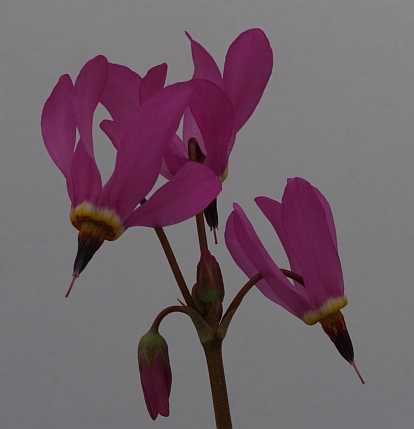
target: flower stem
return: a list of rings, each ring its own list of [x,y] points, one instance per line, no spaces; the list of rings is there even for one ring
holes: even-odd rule
[[[196,311],[196,307],[194,302],[189,291],[174,254],[168,240],[167,236],[162,228],[154,228],[155,231],[163,248],[165,254],[169,263],[178,286],[187,305],[188,306]]]
[[[290,278],[295,281],[299,283],[303,286],[305,286],[304,283],[303,277],[289,270],[284,269],[280,269],[281,272],[288,278]]]
[[[157,316],[154,321],[151,327],[151,329],[156,331],[158,332],[160,324],[165,317],[170,314],[174,312],[180,312],[185,314],[188,315],[188,314],[182,306],[170,306],[161,311]]]
[[[196,215],[196,221],[198,237],[199,241],[200,253],[204,250],[208,250],[208,245],[206,235],[204,220],[203,213],[200,213]]]
[[[222,319],[225,319],[226,315],[230,313],[233,310],[237,309],[245,296],[255,284],[263,278],[263,276],[259,273],[258,273],[246,283],[238,293],[231,303]]]
[[[207,362],[208,369],[212,394],[214,411],[215,415],[217,429],[232,429],[232,424],[225,377],[222,354],[222,339],[215,339],[203,344],[203,346]]]

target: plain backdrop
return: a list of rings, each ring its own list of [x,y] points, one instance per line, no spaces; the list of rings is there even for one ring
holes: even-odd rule
[[[235,315],[223,348],[234,428],[288,429],[412,428],[414,333],[413,325],[414,281],[414,3],[410,0],[229,0],[225,1],[185,0],[3,0],[0,7],[0,196],[0,427],[5,429],[214,428],[214,420],[204,355],[191,321],[182,314],[170,316],[160,328],[169,344],[173,376],[170,417],[152,422],[145,407],[138,374],[136,352],[138,342],[160,310],[175,303],[180,296],[153,230],[133,227],[116,242],[104,244],[76,283],[69,300],[65,298],[77,245],[77,232],[69,222],[70,205],[63,176],[48,156],[39,131],[42,106],[61,74],[69,73],[74,79],[85,62],[101,53],[112,62],[125,64],[143,76],[151,66],[165,62],[169,64],[168,83],[190,79],[193,69],[187,31],[211,53],[221,68],[229,44],[247,28],[259,27],[266,32],[274,52],[274,71],[258,108],[238,135],[230,161],[230,173],[219,199],[220,221],[219,244],[209,246],[221,264],[226,288],[225,306],[247,280],[228,255],[223,238],[225,221],[236,201],[243,207],[279,266],[287,268],[287,260],[271,227],[252,199],[261,194],[280,200],[287,177],[304,176],[326,196],[333,209],[349,304],[343,311],[355,349],[356,362],[367,383],[363,387],[351,367],[342,359],[319,325],[308,326],[252,289]],[[188,284],[194,284],[198,249],[193,219],[166,230]],[[98,163],[106,179],[112,171],[115,153],[106,137],[96,129],[95,142]]]

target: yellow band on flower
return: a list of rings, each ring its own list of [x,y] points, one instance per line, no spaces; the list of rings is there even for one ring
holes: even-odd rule
[[[335,298],[331,298],[316,311],[310,311],[305,313],[302,318],[305,323],[309,325],[312,325],[324,318],[336,312],[347,305],[348,301],[347,297],[345,295]]]
[[[223,183],[227,178],[229,173],[229,166],[227,165],[226,169],[222,175],[221,175],[220,179]]]
[[[83,222],[92,222],[104,228],[106,232],[104,239],[110,241],[115,240],[121,236],[125,230],[117,213],[113,210],[106,208],[98,208],[88,202],[84,202],[75,208],[76,209],[71,210],[70,217],[71,222],[76,229],[80,230]]]

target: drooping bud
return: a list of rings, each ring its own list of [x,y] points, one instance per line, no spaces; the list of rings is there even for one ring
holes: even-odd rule
[[[197,279],[196,290],[199,300],[207,304],[211,304],[218,299],[221,303],[224,298],[224,285],[220,267],[214,256],[212,256],[209,250],[203,250],[201,254],[200,260],[197,266]]]
[[[141,338],[138,347],[138,365],[140,373],[141,383],[147,408],[151,418],[155,420],[159,414],[165,417],[169,416],[169,398],[171,390],[172,380],[172,374],[169,361],[168,350],[168,346],[164,338],[155,330],[151,330]]]

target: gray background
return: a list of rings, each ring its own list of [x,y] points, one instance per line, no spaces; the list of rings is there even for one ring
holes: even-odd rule
[[[349,304],[344,313],[356,352],[356,361],[368,384],[362,386],[352,369],[340,356],[318,325],[310,327],[252,290],[236,315],[223,348],[234,428],[334,428],[412,428],[414,330],[413,314],[414,112],[414,2],[410,0],[258,0],[252,1],[154,0],[148,1],[110,0],[3,0],[0,9],[0,236],[0,428],[213,428],[214,424],[207,374],[202,351],[193,327],[184,315],[172,315],[160,329],[169,342],[173,374],[170,417],[151,422],[145,407],[137,370],[136,345],[158,312],[165,306],[174,305],[179,294],[154,232],[144,228],[131,228],[117,242],[104,244],[76,284],[69,299],[64,298],[70,279],[78,235],[68,220],[70,206],[63,177],[49,157],[42,142],[39,124],[42,106],[61,74],[70,73],[74,79],[84,63],[97,54],[105,54],[111,62],[123,63],[143,75],[151,67],[164,61],[169,64],[168,83],[190,78],[193,70],[186,30],[209,50],[221,67],[229,44],[244,30],[258,26],[266,32],[274,51],[274,72],[258,109],[239,134],[230,161],[230,173],[219,199],[221,226],[218,246],[210,245],[222,267],[227,289],[226,305],[246,280],[226,251],[222,233],[234,200],[242,205],[280,266],[288,266],[270,225],[252,201],[259,194],[280,200],[287,177],[302,176],[319,188],[330,201],[335,218]],[[194,283],[197,248],[194,221],[166,229],[189,286]],[[94,134],[98,161],[106,179],[112,171],[114,152],[103,134]]]

